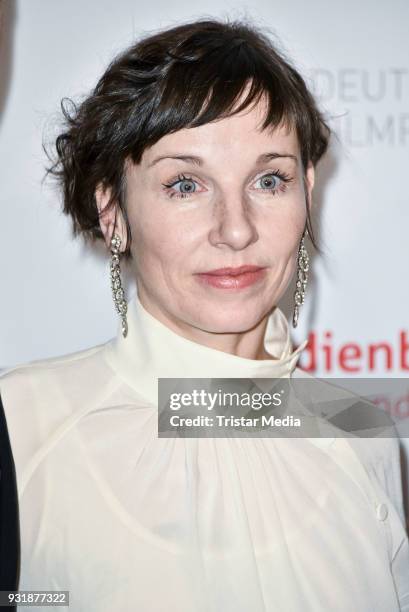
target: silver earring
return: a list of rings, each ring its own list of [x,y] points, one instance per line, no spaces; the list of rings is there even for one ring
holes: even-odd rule
[[[128,328],[126,316],[127,310],[127,304],[122,286],[120,274],[120,267],[119,263],[120,259],[120,252],[121,238],[116,234],[114,234],[111,240],[111,254],[110,272],[112,293],[116,310],[121,317],[122,321],[122,333],[123,337],[127,337]]]
[[[300,244],[297,257],[297,273],[296,290],[294,294],[294,299],[295,303],[293,317],[293,327],[296,328],[298,323],[299,311],[299,307],[304,303],[305,291],[308,279],[309,261],[309,257],[304,242],[304,236],[303,234]]]

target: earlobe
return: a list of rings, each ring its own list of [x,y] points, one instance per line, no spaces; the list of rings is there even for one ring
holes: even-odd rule
[[[117,203],[114,204],[108,207],[111,199],[112,192],[110,187],[104,188],[100,183],[95,190],[95,196],[96,204],[98,209],[100,229],[103,234],[106,245],[110,250],[111,246],[111,240],[115,232],[121,239],[122,250],[124,249],[125,239],[125,226],[122,214]]]
[[[311,161],[310,161],[307,168],[305,175],[305,183],[306,195],[308,195],[308,201],[310,204],[310,208],[312,204],[312,193],[314,185],[315,179],[315,169]]]
[[[315,169],[311,161],[310,161],[308,165],[306,174],[307,176],[307,182],[309,190],[310,195],[314,186],[315,178]]]

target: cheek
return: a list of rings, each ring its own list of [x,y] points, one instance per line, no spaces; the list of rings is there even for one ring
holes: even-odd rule
[[[159,266],[163,269],[168,268],[174,268],[177,262],[186,262],[195,252],[196,241],[194,233],[189,225],[177,223],[175,217],[161,214],[155,215],[150,212],[144,215],[142,210],[140,216],[129,217],[132,236],[132,254],[139,268]]]
[[[271,254],[281,257],[286,257],[290,256],[297,250],[306,221],[306,211],[300,207],[287,207],[284,205],[280,210],[270,215],[266,215],[259,225],[258,230],[261,241]]]

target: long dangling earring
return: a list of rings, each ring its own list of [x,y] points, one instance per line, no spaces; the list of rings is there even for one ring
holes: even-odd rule
[[[294,294],[294,299],[295,303],[293,317],[293,327],[296,328],[298,323],[299,311],[299,307],[304,303],[305,291],[308,279],[309,261],[309,257],[304,242],[304,236],[307,235],[307,231],[303,235],[300,244],[297,257],[297,273],[296,290]]]
[[[116,310],[121,317],[122,321],[122,334],[124,338],[127,336],[128,328],[126,316],[127,310],[127,301],[126,301],[120,275],[120,250],[121,240],[118,234],[114,234],[111,240],[111,254],[110,272],[112,293]]]

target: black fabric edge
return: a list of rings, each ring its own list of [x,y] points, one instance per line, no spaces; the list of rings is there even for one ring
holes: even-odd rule
[[[0,590],[9,591],[18,590],[20,574],[21,551],[20,546],[20,531],[17,484],[16,472],[3,403],[0,394]],[[16,610],[15,606],[0,606],[0,610]]]

